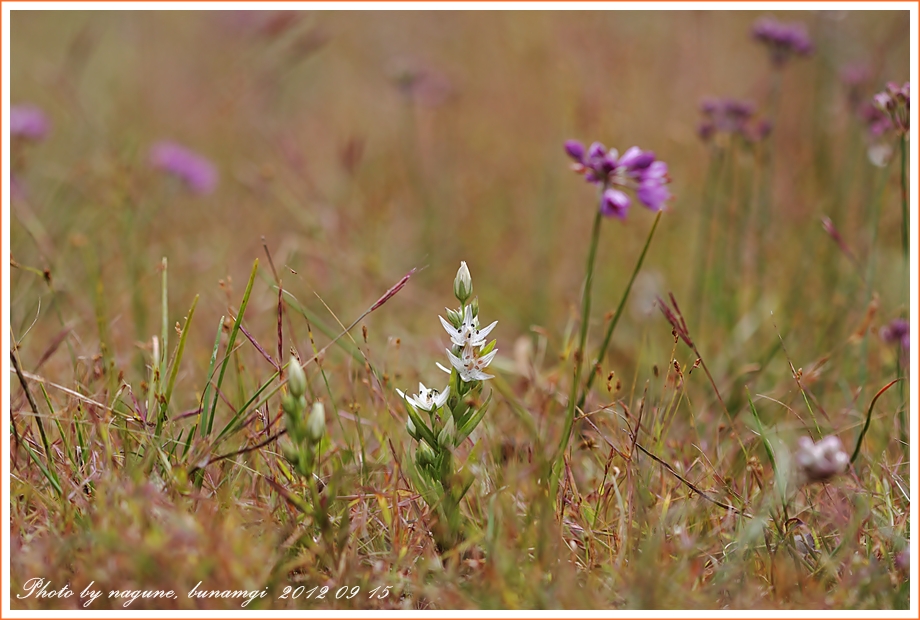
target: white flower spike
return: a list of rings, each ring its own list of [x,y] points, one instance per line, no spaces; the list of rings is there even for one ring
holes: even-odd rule
[[[486,327],[481,329],[478,328],[479,324],[478,317],[473,317],[471,306],[466,305],[464,316],[459,329],[453,327],[449,322],[439,315],[442,325],[450,337],[453,344],[460,347],[464,347],[468,345],[475,347],[483,346],[486,343],[488,334],[492,331],[497,324],[497,320]]]
[[[471,345],[467,344],[460,352],[460,357],[456,356],[448,349],[447,351],[452,365],[458,372],[462,380],[466,382],[481,381],[487,380],[495,377],[483,371],[491,362],[497,353],[497,349],[481,357],[477,356],[477,353]]]
[[[450,385],[446,386],[444,390],[439,392],[437,389],[430,389],[420,382],[418,395],[408,395],[397,389],[397,393],[408,402],[417,409],[428,412],[432,412],[443,407],[448,398],[450,390]]]

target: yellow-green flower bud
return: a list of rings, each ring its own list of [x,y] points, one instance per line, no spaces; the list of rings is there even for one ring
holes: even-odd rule
[[[459,328],[463,320],[463,314],[455,310],[450,309],[446,309],[449,323],[455,328]]]
[[[418,465],[422,467],[434,464],[436,456],[432,448],[424,441],[419,443],[419,446],[416,453],[416,461]]]
[[[307,389],[307,382],[305,374],[298,360],[292,355],[288,365],[288,387],[292,395],[296,398],[304,396]]]
[[[307,435],[314,443],[318,443],[322,438],[325,432],[325,410],[322,402],[317,401],[313,406],[307,421]]]
[[[463,304],[469,299],[473,291],[470,272],[465,261],[461,261],[461,264],[454,281],[454,293],[457,299]]]
[[[456,427],[452,416],[448,415],[447,420],[443,428],[438,435],[437,439],[440,446],[448,448],[453,448],[456,434]]]
[[[290,463],[296,465],[298,462],[299,456],[299,452],[295,445],[291,441],[290,439],[282,437],[279,443],[283,455]]]

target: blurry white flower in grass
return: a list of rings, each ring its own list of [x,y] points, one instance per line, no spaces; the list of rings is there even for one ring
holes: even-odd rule
[[[486,343],[487,337],[497,324],[496,320],[485,328],[479,329],[479,322],[478,317],[474,317],[471,305],[467,305],[464,312],[464,316],[459,328],[453,327],[449,322],[439,315],[440,321],[450,337],[453,344],[460,347],[464,347],[468,345],[475,347],[480,347]]]
[[[465,382],[483,381],[495,377],[483,371],[491,362],[497,353],[497,350],[493,350],[487,354],[480,357],[477,350],[472,345],[468,344],[461,349],[459,358],[456,354],[455,356],[448,348],[447,352],[452,365],[458,372],[461,379]]]
[[[408,395],[397,389],[397,393],[408,402],[417,409],[428,412],[432,412],[443,407],[447,400],[450,392],[450,385],[446,386],[444,390],[430,389],[420,382],[418,395]]]
[[[836,436],[829,436],[815,443],[809,437],[802,437],[799,441],[799,449],[796,455],[796,460],[800,470],[808,482],[815,482],[827,480],[838,474],[842,474],[847,468],[849,461],[848,455],[844,452],[842,444]]]

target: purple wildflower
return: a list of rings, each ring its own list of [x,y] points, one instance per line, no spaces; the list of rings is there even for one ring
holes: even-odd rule
[[[150,150],[150,162],[153,167],[162,170],[179,178],[186,184],[191,192],[198,194],[208,194],[214,191],[217,185],[218,173],[212,162],[200,155],[174,142],[164,141],[153,145]]]
[[[752,28],[751,33],[754,39],[763,43],[768,47],[771,60],[776,68],[783,66],[792,55],[807,56],[813,52],[813,45],[804,25],[799,23],[786,24],[778,21],[771,17],[764,17],[757,21]]]
[[[40,108],[30,105],[19,105],[10,107],[10,132],[11,136],[38,141],[44,139],[50,129],[50,124],[45,114]]]
[[[575,140],[567,140],[564,145],[565,151],[575,162],[572,166],[573,170],[583,175],[586,181],[603,187],[599,208],[604,216],[625,219],[632,200],[624,190],[628,189],[634,191],[640,203],[653,211],[660,211],[671,196],[666,186],[669,181],[667,164],[657,159],[652,151],[644,151],[634,146],[621,155],[614,149],[608,151],[604,145],[598,142],[592,143],[586,150],[583,144]]]
[[[901,318],[895,318],[886,326],[880,329],[879,334],[883,341],[890,344],[898,343],[905,354],[908,352],[910,347],[910,326],[908,320]]]
[[[878,138],[884,135],[893,129],[893,125],[890,118],[886,112],[869,103],[863,103],[858,109],[858,114],[867,127],[872,138]]]
[[[750,102],[727,98],[723,99],[706,99],[699,106],[704,119],[698,127],[698,133],[703,142],[709,142],[719,134],[740,136],[744,141],[750,144],[761,141],[767,137],[771,131],[772,125],[767,121],[763,120],[755,122],[754,117],[756,110],[754,105]]]
[[[875,95],[873,99],[875,107],[886,115],[899,135],[909,132],[910,88],[909,82],[900,87],[897,83],[889,82],[885,90]]]

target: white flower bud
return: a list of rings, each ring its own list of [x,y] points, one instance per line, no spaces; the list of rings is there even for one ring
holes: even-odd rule
[[[469,270],[465,261],[461,261],[461,264],[454,281],[454,293],[456,297],[461,303],[465,303],[468,298],[472,295],[472,290],[471,275]]]
[[[292,356],[288,365],[288,387],[292,395],[296,398],[304,396],[307,388],[307,382],[305,374],[300,364],[299,360]]]
[[[325,432],[325,410],[322,402],[317,401],[313,406],[307,421],[307,435],[314,443],[318,443],[322,438]]]
[[[419,438],[416,427],[411,417],[408,417],[406,427],[409,434],[413,439],[418,440]]]

